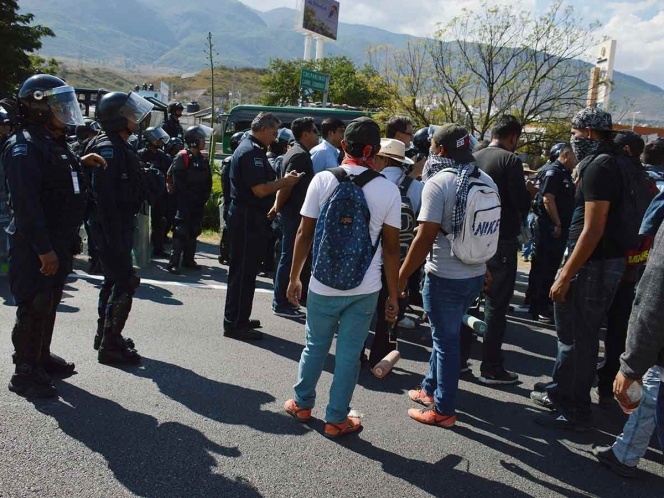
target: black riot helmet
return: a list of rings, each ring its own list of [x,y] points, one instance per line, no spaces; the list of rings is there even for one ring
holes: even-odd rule
[[[184,143],[180,138],[176,137],[172,137],[168,142],[166,147],[167,151],[171,156],[175,156],[178,152],[184,149]]]
[[[84,124],[83,117],[74,88],[68,85],[61,79],[51,75],[39,74],[29,78],[23,82],[18,91],[19,117],[24,122],[41,124],[51,127],[54,117],[65,126],[61,128],[65,130],[67,125],[72,126]]]
[[[77,140],[82,141],[89,137],[91,135],[95,135],[99,132],[101,128],[97,122],[90,118],[86,117],[83,125],[77,125],[75,129],[75,133]]]
[[[150,127],[145,130],[144,135],[145,140],[150,144],[159,147],[166,145],[170,141],[170,136],[160,127]]]
[[[104,95],[99,102],[96,111],[98,120],[105,131],[110,132],[118,132],[124,130],[128,130],[132,133],[139,130],[133,130],[129,128],[129,122],[139,125],[149,122],[145,120],[154,106],[138,94],[133,92],[111,92]]]
[[[12,123],[12,119],[11,121],[10,115],[4,107],[0,106],[0,125],[11,125]]]
[[[240,131],[235,133],[231,136],[230,143],[230,145],[231,151],[235,151],[244,137],[245,133],[246,132]]]
[[[549,159],[551,163],[552,163],[557,160],[563,147],[565,146],[565,143],[558,143],[551,147],[549,155]]]
[[[418,152],[428,157],[429,151],[431,145],[431,141],[429,135],[429,127],[423,127],[418,130],[413,136],[412,143],[416,147]]]
[[[203,125],[198,125],[190,127],[185,131],[184,136],[184,141],[187,147],[191,148],[192,147],[201,148],[201,141],[209,137],[213,134],[213,128]]]
[[[183,104],[179,102],[175,102],[168,105],[168,113],[169,115],[173,115],[176,111],[177,110],[181,110],[183,112],[184,108]]]

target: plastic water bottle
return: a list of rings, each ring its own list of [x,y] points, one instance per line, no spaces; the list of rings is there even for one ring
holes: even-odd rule
[[[637,382],[633,382],[629,387],[626,392],[626,394],[629,399],[631,403],[630,404],[640,403],[643,395],[643,390],[641,384]],[[627,414],[631,414],[636,408],[626,408],[621,406],[622,410]]]

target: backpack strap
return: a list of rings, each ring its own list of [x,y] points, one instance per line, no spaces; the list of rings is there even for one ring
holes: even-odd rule
[[[177,153],[183,158],[185,169],[188,169],[189,167],[190,155],[189,157],[190,152],[188,150],[184,149]]]
[[[411,176],[405,175],[402,179],[399,185],[399,187],[400,193],[402,197],[408,197],[407,193],[414,179]]]
[[[371,181],[378,177],[382,177],[383,175],[370,168],[354,178],[353,177],[353,181],[358,187],[362,188]]]
[[[340,167],[336,167],[338,168],[333,168],[326,170],[329,172],[333,174],[339,183],[340,183],[347,180],[348,176],[344,168]]]

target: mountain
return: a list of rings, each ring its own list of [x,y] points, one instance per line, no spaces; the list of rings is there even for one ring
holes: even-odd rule
[[[82,2],[78,0],[20,0],[21,11],[35,14],[35,22],[51,27],[57,37],[44,39],[42,54],[85,65],[109,66],[127,71],[180,74],[202,70],[208,66],[205,53],[207,33],[212,32],[216,64],[232,67],[266,67],[270,58],[297,58],[303,55],[303,35],[295,31],[296,13],[294,9],[280,8],[265,12],[255,10],[236,0],[113,0]],[[411,37],[368,26],[341,23],[338,32],[338,42],[325,44],[325,55],[344,55],[361,64],[368,60],[367,50],[372,46],[390,46],[397,50],[405,47]],[[664,90],[632,76],[616,72],[614,78],[613,102],[629,115],[634,111],[640,111],[639,120],[661,121],[664,114]],[[389,56],[384,56],[382,62],[389,64]]]

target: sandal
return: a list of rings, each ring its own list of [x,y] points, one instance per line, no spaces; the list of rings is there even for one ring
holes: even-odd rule
[[[331,439],[335,439],[351,433],[359,432],[363,427],[359,418],[349,417],[344,422],[338,423],[334,423],[326,422],[324,433],[325,437]]]
[[[286,412],[297,420],[301,422],[307,422],[311,420],[311,416],[312,408],[301,408],[296,404],[295,400],[291,398],[284,404],[284,408]]]

